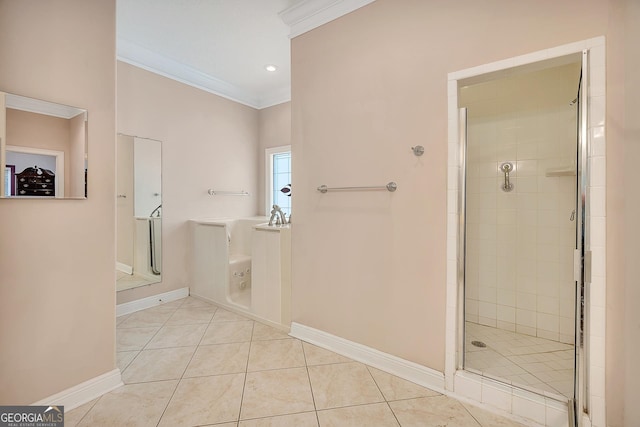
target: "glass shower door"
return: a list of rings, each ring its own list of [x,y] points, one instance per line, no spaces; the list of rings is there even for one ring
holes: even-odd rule
[[[567,64],[544,67],[517,74],[510,74],[460,88],[460,104],[468,110],[464,170],[464,249],[464,369],[564,401],[574,398],[575,389],[576,289],[574,278],[574,257],[578,224],[583,214],[576,206],[577,198],[578,106],[573,103],[580,78],[581,61],[573,60]]]

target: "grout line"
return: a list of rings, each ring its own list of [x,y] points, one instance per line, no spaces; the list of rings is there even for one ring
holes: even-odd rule
[[[173,391],[160,417],[156,426],[160,426],[159,425],[175,395],[175,394],[183,379],[187,369],[194,357],[203,338],[206,333],[208,326],[207,326],[194,350],[188,362],[186,363],[181,375],[178,379],[176,386]],[[180,305],[176,308],[176,312],[183,305],[188,297],[185,297]],[[175,313],[175,310],[163,326],[164,327],[168,321]]]
[[[389,401],[371,372],[371,367],[365,364],[365,369],[366,367],[367,371],[375,384],[384,400],[384,402],[391,412],[396,421],[399,427],[400,426],[401,426],[400,422],[395,413],[391,407],[389,403]]]
[[[370,370],[370,366],[369,366],[365,364],[364,365],[371,378],[379,391],[385,402],[388,402],[388,400],[386,396],[378,384],[375,378],[372,374]]]
[[[464,408],[465,412],[469,414],[474,421],[481,427],[485,427],[484,426],[469,410],[461,401],[458,401],[459,404]]]
[[[140,355],[143,351],[152,349],[147,349],[147,347],[151,341],[155,338],[160,331],[166,324],[173,315],[178,308],[176,308],[172,314],[164,321],[161,326],[147,326],[150,327],[157,327],[158,329],[150,338],[141,349],[133,350],[123,350],[126,351],[138,351],[138,353],[127,365],[124,369],[120,371],[122,375]],[[150,308],[136,312],[137,313],[145,312],[147,310],[151,309],[156,307],[150,307]],[[122,329],[136,329],[134,328],[119,328]],[[178,306],[179,308],[184,302],[184,301]],[[132,313],[127,316],[130,316],[135,313]],[[116,334],[118,328],[116,326]],[[141,328],[148,328],[146,327],[138,327]],[[116,349],[116,353],[118,353],[117,348]]]
[[[240,403],[238,413],[237,420],[237,424],[239,427],[240,417],[242,412],[242,408],[244,401],[244,395],[246,387],[248,374],[248,369],[249,361],[251,353],[251,349],[253,341],[253,333],[255,329],[255,321],[252,326],[251,336],[251,340],[249,342],[249,350],[247,354],[247,360],[245,366],[243,387],[241,395]]]
[[[180,379],[178,379],[176,383],[176,385],[163,410],[161,415],[160,416],[156,425],[156,427],[158,427],[161,421],[165,414],[167,409],[173,398],[180,384]]]
[[[306,352],[305,350],[304,341],[300,340],[302,349],[305,366],[307,373],[312,399],[313,402],[317,425],[320,426],[320,422],[318,412],[317,406],[315,400],[315,396],[313,391],[313,387],[310,376],[309,370],[309,366],[307,360]]]
[[[259,417],[247,418],[237,422],[245,421],[261,420],[265,419],[281,417],[285,417],[293,415],[304,414],[313,412],[317,412],[309,410],[311,411],[301,411],[288,413],[284,414],[270,415],[262,417]],[[220,424],[225,424],[223,421],[222,423],[210,424],[213,426]],[[197,426],[200,427],[205,427],[203,426]],[[208,426],[210,425],[206,425],[204,426]]]
[[[76,424],[76,426],[81,424],[82,421],[96,405],[104,395],[102,395],[97,398],[96,398],[94,403],[93,404],[78,421]]]

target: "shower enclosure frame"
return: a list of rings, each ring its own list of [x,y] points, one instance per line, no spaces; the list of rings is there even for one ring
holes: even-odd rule
[[[605,82],[604,37],[599,37],[449,74],[449,141],[447,277],[447,329],[445,372],[446,389],[467,398],[481,402],[503,411],[531,419],[543,425],[556,426],[566,425],[569,417],[575,419],[580,426],[605,426],[604,377],[604,357],[605,233],[606,229],[604,128]],[[465,114],[458,111],[458,81],[510,69],[515,67],[582,53],[582,66],[583,70],[578,135],[579,160],[577,165],[578,197],[578,230],[584,230],[578,248],[586,251],[576,258],[579,283],[585,281],[585,314],[584,347],[579,346],[580,338],[576,333],[576,384],[577,414],[573,414],[568,405],[544,394],[531,392],[466,371],[463,366],[464,344],[464,306],[465,194],[464,190],[466,170],[463,139],[466,133]],[[599,299],[592,304],[590,293],[595,291]],[[589,265],[582,267],[583,257],[586,264],[593,259],[594,269]],[[577,329],[580,325],[578,308],[576,313]],[[597,241],[592,242],[591,235],[598,235]]]

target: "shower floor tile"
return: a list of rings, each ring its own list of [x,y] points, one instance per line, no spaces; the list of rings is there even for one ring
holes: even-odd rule
[[[466,322],[465,353],[465,368],[472,370],[499,380],[509,382],[515,385],[530,389],[532,388],[566,397],[573,397],[573,383],[574,349],[573,345],[558,342],[499,329],[470,322]],[[471,344],[476,341],[484,343],[487,347],[479,347]]]

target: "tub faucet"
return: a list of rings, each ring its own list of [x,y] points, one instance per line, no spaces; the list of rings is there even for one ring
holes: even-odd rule
[[[286,217],[284,213],[278,205],[273,205],[269,222],[268,226],[273,226],[274,224],[274,219],[276,220],[275,225],[287,224],[286,223]]]

